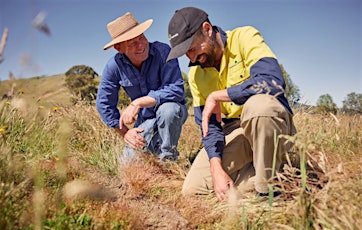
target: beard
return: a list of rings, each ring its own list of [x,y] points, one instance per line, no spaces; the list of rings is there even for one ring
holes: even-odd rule
[[[210,53],[205,53],[202,55],[206,56],[205,61],[204,61],[201,63],[200,64],[203,68],[212,67],[214,66],[215,60],[215,56],[211,53],[215,53],[213,52],[208,52]]]
[[[216,43],[216,39],[214,36],[208,40],[206,52],[201,55],[205,57],[203,62],[200,62],[201,67],[205,68],[210,67],[216,67],[216,57],[217,59],[216,50],[218,48],[220,48],[217,42]]]

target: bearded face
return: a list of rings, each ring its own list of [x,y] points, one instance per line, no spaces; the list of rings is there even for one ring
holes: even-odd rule
[[[186,55],[190,60],[192,63],[196,63],[200,65],[202,67],[214,67],[218,69],[220,62],[220,57],[218,57],[218,54],[222,48],[218,43],[216,39],[216,34],[214,31],[211,36],[207,36],[207,35],[201,33],[196,35]]]

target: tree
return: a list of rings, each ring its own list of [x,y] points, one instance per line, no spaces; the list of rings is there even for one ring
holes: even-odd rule
[[[74,103],[80,100],[84,100],[90,102],[95,99],[97,92],[97,87],[98,83],[95,78],[99,76],[91,67],[83,65],[77,65],[70,68],[65,74],[66,76],[65,81],[67,86],[73,95],[72,99]]]
[[[337,107],[335,103],[334,103],[332,98],[329,94],[325,94],[323,95],[322,95],[318,98],[316,106],[317,106],[317,110],[322,113],[327,113],[332,112],[330,113],[336,114],[337,112]]]
[[[295,85],[291,79],[290,76],[285,70],[282,64],[280,64],[280,67],[283,74],[284,79],[286,84],[285,95],[290,104],[293,105],[300,100],[300,95],[298,86]]]
[[[342,109],[344,112],[357,113],[362,113],[362,94],[357,94],[354,92],[348,94],[346,99],[342,102],[343,104]]]

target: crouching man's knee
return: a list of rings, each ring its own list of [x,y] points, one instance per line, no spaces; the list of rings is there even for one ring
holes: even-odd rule
[[[210,187],[205,184],[201,184],[189,183],[186,179],[185,181],[182,188],[181,193],[184,196],[202,195],[207,195],[213,192],[213,188],[208,188]]]

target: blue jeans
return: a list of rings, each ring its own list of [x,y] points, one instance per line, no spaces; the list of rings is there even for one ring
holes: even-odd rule
[[[145,152],[148,150],[158,157],[161,160],[168,159],[172,160],[176,160],[179,155],[177,148],[179,138],[181,133],[182,127],[188,116],[187,106],[178,103],[172,102],[167,102],[159,106],[156,112],[156,117],[151,119],[143,120],[138,117],[137,121],[134,127],[141,128],[145,130],[139,134],[144,137],[146,141],[146,145],[142,151],[138,151],[130,147],[126,144],[120,161],[127,161],[131,160],[136,157],[139,152]]]

